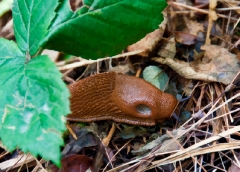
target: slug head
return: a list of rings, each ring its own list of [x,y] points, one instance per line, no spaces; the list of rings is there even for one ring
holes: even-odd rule
[[[119,74],[117,76],[116,74],[115,88],[112,95],[112,99],[119,109],[129,117],[129,123],[136,125],[148,125],[146,126],[154,125],[158,122],[161,122],[169,118],[175,109],[178,102],[176,98],[169,94],[163,92],[151,84],[147,82],[142,79],[131,76]]]

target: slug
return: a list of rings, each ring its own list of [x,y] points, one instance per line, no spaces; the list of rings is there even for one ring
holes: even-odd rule
[[[91,122],[102,120],[112,120],[116,122],[120,122],[135,125],[151,126],[157,123],[162,122],[170,117],[178,103],[177,99],[171,95],[163,92],[151,84],[144,80],[133,76],[111,72],[106,72],[88,77],[70,85],[69,88],[71,95],[70,101],[72,113],[66,117],[68,121]]]

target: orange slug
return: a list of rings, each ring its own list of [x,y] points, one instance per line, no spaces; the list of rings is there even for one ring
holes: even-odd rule
[[[69,86],[71,96],[70,100],[72,113],[66,117],[68,121],[91,122],[102,120],[110,120],[135,125],[153,126],[157,123],[162,122],[170,117],[178,103],[177,99],[171,95],[163,92],[151,84],[144,80],[133,76],[111,72],[102,73],[94,75],[81,80]]]

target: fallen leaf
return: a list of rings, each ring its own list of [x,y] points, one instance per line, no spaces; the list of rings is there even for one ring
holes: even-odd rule
[[[191,45],[196,43],[197,37],[197,36],[191,34],[186,32],[176,31],[177,32],[173,32],[175,33],[176,41],[182,44],[187,45]]]
[[[235,54],[230,53],[227,49],[214,45],[203,45],[205,46],[201,46],[202,50],[205,50],[203,59],[197,59],[190,63],[178,60],[179,59],[174,59],[168,58],[164,59],[160,57],[161,58],[153,58],[155,61],[160,63],[169,65],[173,70],[183,77],[187,78],[188,79],[192,79],[201,80],[209,82],[220,82],[227,85],[228,84],[232,81],[240,69],[238,59],[237,59]]]
[[[158,53],[159,56],[165,58],[174,58],[174,57],[176,53],[176,46],[175,37],[172,37],[171,39],[164,43],[161,47],[161,48]]]
[[[54,165],[50,166],[49,169],[52,172],[86,172],[89,168],[91,172],[93,168],[92,169],[93,160],[83,155],[70,155],[70,156],[63,158],[61,161],[62,166],[61,169],[58,168]]]
[[[188,29],[190,35],[191,34],[197,36],[200,31],[203,32],[204,32],[204,29],[203,24],[196,21],[190,20],[189,19],[187,23],[186,21],[186,25]]]
[[[160,68],[156,66],[149,66],[145,68],[143,72],[143,76],[144,80],[148,81],[149,82],[153,85],[159,89],[163,91],[167,89],[167,84],[169,79],[168,76],[165,71],[164,71]]]
[[[65,146],[63,152],[62,150],[62,155],[66,155],[72,153],[76,154],[76,153],[80,152],[83,148],[87,147],[96,146],[98,143],[97,139],[95,137],[91,131],[90,133],[87,129],[83,128],[79,129],[78,127],[74,127],[73,130],[76,135],[78,139],[76,141],[71,134],[69,137],[70,137],[70,142]]]
[[[167,134],[163,134],[165,135],[159,137],[151,142],[145,145],[145,146],[138,150],[132,150],[131,152],[136,155],[137,154],[142,154],[148,152],[154,148],[154,147],[158,147],[160,144],[161,146],[156,152],[160,153],[161,152],[167,152],[177,150],[181,147],[179,145],[173,138],[173,137],[175,138],[180,137],[179,139],[176,139],[180,142],[181,142],[181,136],[182,136],[185,131],[185,128],[181,127],[176,130],[175,129],[169,133],[171,133],[171,135]]]

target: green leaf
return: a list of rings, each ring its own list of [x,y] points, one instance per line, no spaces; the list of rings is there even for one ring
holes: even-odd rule
[[[139,0],[89,0],[84,2],[84,6],[68,20],[61,23],[54,27],[50,28],[48,35],[44,41],[43,41],[46,48],[62,51],[69,54],[80,56],[89,59],[95,59],[114,55],[119,53],[129,45],[137,41],[142,38],[148,33],[156,29],[163,19],[163,15],[161,13],[167,5],[164,0],[147,0],[149,1]]]
[[[57,25],[70,19],[74,14],[70,8],[69,0],[60,0],[59,4],[55,11],[57,11],[57,12],[54,19],[53,20],[50,27],[53,27]]]
[[[40,42],[44,37],[47,32],[47,29],[55,15],[54,11],[58,4],[58,0],[39,0],[41,1],[33,0],[14,0],[12,12],[13,12],[14,30],[14,32],[15,36],[20,48],[23,52],[27,52],[27,54],[33,55],[39,50],[40,46]]]
[[[2,0],[0,3],[0,18],[5,12],[6,14],[6,12],[11,10],[13,0]]]
[[[23,54],[19,49],[17,45],[14,41],[9,41],[3,38],[0,38],[0,58],[11,58],[17,56],[23,56]]]
[[[167,74],[160,68],[156,66],[149,66],[145,68],[143,72],[143,78],[159,89],[164,91],[165,89],[166,91],[168,81],[169,79]]]
[[[63,141],[61,135],[65,128],[65,116],[70,113],[68,97],[69,97],[69,92],[65,85],[61,79],[61,74],[51,60],[46,56],[37,56],[28,63],[25,63],[25,57],[20,56],[15,58],[10,58],[0,57],[0,83],[0,117],[1,121],[0,126],[0,136],[3,143],[7,148],[10,151],[14,150],[17,146],[25,152],[29,152],[35,156],[39,155],[46,159],[52,160],[55,164],[60,165],[60,145],[63,145]]]

